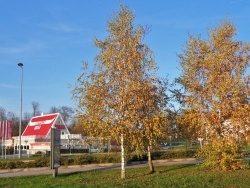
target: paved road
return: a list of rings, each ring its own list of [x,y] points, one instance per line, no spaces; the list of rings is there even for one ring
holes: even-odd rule
[[[62,166],[58,168],[58,174],[72,173],[77,172],[81,172],[97,170],[112,169],[119,169],[120,167],[120,163],[109,163],[105,164],[98,164],[82,165],[70,166],[66,167]],[[54,170],[51,169],[47,167],[43,167],[41,168],[32,168],[18,169],[4,170],[0,170],[0,178],[5,177],[26,176],[31,176],[38,175],[49,174],[53,175]],[[166,166],[176,164],[196,164],[200,162],[201,161],[194,159],[196,158],[187,158],[185,159],[162,160],[157,160],[153,161],[154,165],[157,166]],[[135,162],[130,164],[125,167],[127,168],[134,168],[143,167],[147,166],[147,161],[142,161],[144,162]]]

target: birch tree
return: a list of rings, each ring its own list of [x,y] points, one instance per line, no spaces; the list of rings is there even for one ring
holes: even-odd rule
[[[181,55],[179,56],[182,70],[182,74],[179,80],[185,91],[184,96],[185,112],[180,120],[184,125],[188,125],[188,130],[192,132],[195,130],[196,137],[206,140],[210,143],[201,152],[207,159],[207,164],[213,167],[218,167],[222,169],[236,169],[244,167],[237,159],[242,158],[242,148],[248,140],[250,128],[249,121],[250,123],[249,110],[250,110],[249,101],[250,92],[249,87],[249,76],[246,71],[249,65],[250,54],[249,53],[249,44],[236,40],[236,28],[230,21],[226,20],[220,24],[217,28],[213,28],[209,30],[208,40],[201,39],[201,37],[190,36],[185,49]]]
[[[105,137],[110,137],[121,142],[121,178],[125,179],[125,151],[128,152],[134,150],[141,152],[147,148],[149,152],[155,141],[163,135],[164,127],[164,109],[166,104],[167,98],[165,94],[166,83],[159,80],[156,76],[157,67],[154,58],[154,54],[147,45],[142,42],[145,35],[145,28],[133,25],[134,17],[133,13],[124,6],[122,4],[119,12],[115,13],[114,18],[107,22],[108,31],[110,35],[103,40],[95,38],[95,46],[101,51],[96,57],[95,69],[91,72],[88,64],[85,63],[83,72],[78,79],[77,83],[73,91],[73,98],[77,101],[79,110],[78,116],[83,132],[87,132],[90,136]],[[150,168],[153,172],[153,164],[150,160]]]

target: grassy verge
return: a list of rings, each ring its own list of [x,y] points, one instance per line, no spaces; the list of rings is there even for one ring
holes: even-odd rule
[[[201,169],[196,165],[175,165],[171,166],[166,166],[156,167],[156,172],[150,175],[148,168],[142,168],[126,169],[127,180],[120,180],[120,170],[105,170],[86,172],[66,174],[59,174],[58,177],[54,178],[50,175],[8,178],[1,178],[0,187],[12,188],[33,187],[39,188],[68,187],[124,187],[128,188],[143,187],[152,187],[156,188],[167,187],[169,188],[174,187],[188,187],[193,188],[212,187],[210,188],[219,187],[236,187],[247,188],[250,184],[250,170],[230,171],[225,172],[217,171],[208,171]]]

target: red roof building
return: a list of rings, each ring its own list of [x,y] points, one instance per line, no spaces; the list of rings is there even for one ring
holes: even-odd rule
[[[22,135],[22,137],[29,136],[34,136],[38,138],[50,138],[50,132],[51,128],[55,128],[60,129],[61,133],[61,138],[62,136],[70,134],[68,129],[60,114],[59,113],[55,113],[53,114],[43,115],[34,117],[32,118],[27,126],[24,131]]]
[[[32,154],[36,153],[38,151],[46,151],[50,150],[50,148],[51,128],[56,128],[60,130],[61,144],[63,144],[67,143],[72,136],[69,131],[65,123],[60,114],[61,113],[52,113],[54,114],[50,114],[32,117],[30,121],[22,134],[21,139],[21,149],[24,150],[30,151],[26,153]],[[19,136],[15,136],[17,137],[13,137],[14,141],[13,145],[14,147],[14,152],[19,149]],[[79,138],[81,138],[81,135],[78,135]]]

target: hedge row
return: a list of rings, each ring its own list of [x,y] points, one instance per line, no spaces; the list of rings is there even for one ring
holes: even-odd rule
[[[120,154],[84,154],[86,155],[81,155],[63,156],[61,158],[61,164],[62,166],[75,165],[95,164],[106,163],[118,163],[121,161],[120,158]]]
[[[99,154],[91,154],[77,155],[61,156],[61,166],[78,165],[92,164],[107,163],[120,163],[121,159],[120,153],[114,153],[110,154],[106,153],[103,153]],[[50,157],[49,157],[43,156],[45,157],[40,157],[34,160],[30,161],[10,160],[12,161],[0,161],[0,169],[6,169],[25,168],[46,167],[50,167]],[[168,151],[153,152],[152,155],[152,159],[154,160],[163,159],[184,158],[194,157],[196,152],[195,150],[179,150],[173,151],[175,150],[170,150]],[[147,156],[146,154],[139,157],[135,154],[134,154],[127,157],[127,163],[134,161],[145,161],[147,160]]]
[[[27,161],[14,160],[2,161],[0,163],[0,169],[8,169],[25,168],[30,168],[45,167],[49,167],[50,165],[50,158],[48,157],[41,157],[35,160]]]
[[[194,150],[176,150],[178,151],[172,150],[168,150],[170,151],[161,151],[152,153],[152,158],[153,160],[162,159],[168,159],[185,158],[189,158],[196,157],[196,152],[198,151]]]

